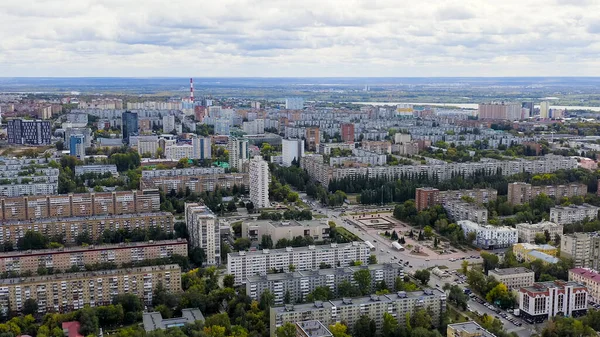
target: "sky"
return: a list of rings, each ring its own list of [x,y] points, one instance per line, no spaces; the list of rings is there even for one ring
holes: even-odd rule
[[[600,0],[320,0],[0,0],[0,77],[32,76],[68,77],[72,76],[173,77],[362,77],[513,76],[600,76]]]

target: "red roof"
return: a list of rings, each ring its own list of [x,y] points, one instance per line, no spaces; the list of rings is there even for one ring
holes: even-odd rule
[[[63,322],[62,325],[63,331],[67,332],[68,337],[84,337],[79,333],[80,323],[77,321],[72,321],[68,322]]]
[[[589,280],[596,282],[600,282],[600,274],[597,273],[584,268],[573,268],[575,269],[571,269],[568,271],[581,276],[584,277]]]

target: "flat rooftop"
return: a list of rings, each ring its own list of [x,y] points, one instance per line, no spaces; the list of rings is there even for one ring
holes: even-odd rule
[[[333,243],[325,245],[312,245],[305,247],[290,247],[278,249],[266,249],[254,251],[243,251],[231,253],[227,254],[230,256],[246,256],[268,254],[275,254],[297,252],[320,251],[328,251],[332,250],[348,248],[357,247],[367,247],[364,242],[353,241],[355,242],[339,244]]]
[[[503,276],[510,275],[528,273],[533,273],[533,271],[529,269],[522,267],[517,267],[513,268],[509,268],[499,269],[490,270],[489,273],[494,273],[494,274]]]
[[[303,331],[306,336],[311,337],[329,337],[333,336],[331,332],[318,320],[310,320],[306,321],[296,322],[297,327]]]
[[[0,225],[7,225],[30,224],[40,223],[59,222],[82,221],[93,220],[110,220],[127,219],[144,217],[148,217],[169,216],[173,217],[173,214],[168,212],[150,212],[146,213],[134,213],[130,214],[110,215],[96,215],[77,217],[60,217],[39,219],[23,220],[13,220],[3,221]]]
[[[470,336],[491,337],[496,337],[495,335],[485,329],[475,322],[470,321],[468,322],[449,324],[447,327],[459,332],[463,332]]]
[[[332,274],[341,275],[346,274],[353,275],[357,270],[366,269],[372,271],[376,270],[395,269],[399,269],[403,270],[402,266],[396,263],[388,263],[384,264],[375,264],[362,266],[342,267],[331,268],[312,270],[278,273],[248,276],[246,280],[247,283],[255,283],[263,281],[275,281],[298,278],[317,277],[323,275],[334,275]]]

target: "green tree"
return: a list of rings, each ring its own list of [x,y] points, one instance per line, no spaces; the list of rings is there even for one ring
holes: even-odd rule
[[[424,269],[423,270],[419,270],[415,271],[414,276],[417,280],[418,280],[424,285],[428,283],[430,279],[430,273],[428,270]]]
[[[534,240],[535,244],[546,244],[547,242],[546,236],[542,233],[536,233]]]
[[[498,266],[499,260],[498,256],[496,254],[485,252],[483,252],[480,254],[483,261],[484,272],[486,273],[490,270],[494,269]]]
[[[229,274],[228,274],[223,277],[223,283],[224,287],[229,288],[233,288],[234,284],[234,280],[235,280],[233,275]]]
[[[271,235],[263,234],[261,238],[261,248],[264,249],[272,249],[273,247],[273,241],[271,237]]]
[[[296,335],[296,329],[295,325],[289,322],[286,322],[281,326],[277,328],[276,332],[276,336],[279,337],[295,337]]]
[[[465,275],[467,274],[469,264],[467,260],[463,260],[461,263],[461,270],[464,276]]]
[[[432,326],[432,318],[430,314],[424,309],[420,309],[416,311],[415,311],[413,315],[410,317],[410,324],[413,329],[420,328],[430,329]]]
[[[372,289],[371,288],[371,283],[372,279],[371,274],[368,269],[363,269],[356,271],[353,276],[354,280],[355,280],[360,291],[363,295],[370,294]]]
[[[234,245],[233,246],[235,250],[239,251],[243,251],[248,249],[251,245],[251,241],[247,238],[239,238],[234,241]]]
[[[25,315],[32,315],[37,313],[38,309],[38,304],[36,300],[30,298],[30,299],[25,300],[24,304],[23,305],[22,313]]]
[[[381,337],[393,337],[397,336],[397,332],[399,327],[398,324],[398,320],[388,312],[383,313],[383,321],[381,333]]]
[[[309,302],[330,300],[333,296],[329,287],[324,286],[320,286],[315,288],[312,292],[307,295],[306,300]]]
[[[368,259],[368,264],[377,264],[377,259],[376,255],[370,255]]]
[[[351,337],[347,332],[347,326],[339,322],[338,322],[333,325],[330,325],[329,328],[330,332],[332,333],[333,337]]]
[[[363,315],[356,321],[353,328],[353,332],[352,337],[371,337],[375,336],[376,330],[376,324],[374,320],[365,315]]]
[[[338,297],[352,297],[359,296],[361,293],[359,289],[346,280],[339,283],[337,288],[338,290]]]
[[[48,243],[48,238],[42,234],[38,232],[32,231],[27,231],[24,236],[18,239],[17,243],[18,249],[22,251],[25,250],[30,250],[43,249],[47,247]]]

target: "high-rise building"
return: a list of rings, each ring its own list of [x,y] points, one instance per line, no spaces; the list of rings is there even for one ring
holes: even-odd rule
[[[590,268],[596,270],[600,270],[600,232],[575,232],[577,233],[566,234],[562,235],[560,242],[560,256],[565,258],[572,259],[575,267]]]
[[[138,114],[130,111],[126,111],[122,113],[122,136],[125,143],[129,143],[129,137],[138,134]]]
[[[189,235],[189,243],[191,247],[198,247],[204,250],[206,257],[205,264],[213,265],[217,265],[221,263],[220,252],[220,235],[219,222],[217,218],[207,206],[199,203],[185,203],[185,217],[186,225]]]
[[[162,120],[163,124],[163,132],[166,133],[170,133],[174,130],[176,130],[175,120],[175,116],[173,115],[165,115],[167,116],[163,116]]]
[[[306,128],[306,144],[308,151],[314,151],[314,152],[318,151],[320,142],[320,132],[319,127],[315,126],[311,127]]]
[[[354,142],[355,138],[355,131],[354,124],[352,123],[345,123],[341,124],[341,135],[342,141],[347,142]]]
[[[229,161],[230,168],[234,168],[238,170],[238,172],[244,172],[244,165],[249,161],[249,157],[248,140],[244,139],[238,139],[231,136],[228,143]]]
[[[545,119],[550,118],[550,103],[547,101],[543,101],[541,102],[540,103],[540,118]]]
[[[49,145],[51,141],[51,129],[49,121],[35,120],[12,119],[7,122],[7,127],[8,144],[34,145]]]
[[[521,117],[521,104],[517,103],[501,102],[494,102],[490,103],[484,104],[479,104],[479,118],[483,120],[485,119],[498,120],[510,120],[508,121],[519,120]]]
[[[304,153],[304,140],[300,139],[282,139],[282,158],[283,166],[291,166],[294,159],[295,159],[299,166],[301,157],[303,157]]]
[[[558,185],[536,186],[523,182],[514,182],[508,184],[508,194],[507,201],[515,205],[528,202],[543,193],[558,200],[563,197],[567,197],[580,196],[584,197],[587,193],[587,185],[583,184],[574,183],[566,185]]]
[[[533,116],[534,112],[534,106],[533,102],[522,102],[522,107],[523,109],[527,109],[528,113],[528,115],[523,117],[529,117]]]
[[[265,208],[269,207],[269,193],[268,193],[270,178],[268,163],[260,156],[255,156],[250,162],[249,170],[250,188],[250,199],[256,209]]]
[[[550,210],[550,221],[559,224],[569,224],[584,220],[585,219],[593,220],[598,218],[598,212],[600,209],[599,207],[583,203],[585,204],[580,205],[558,206],[552,207]]]
[[[286,109],[291,110],[302,110],[304,107],[304,99],[299,97],[293,97],[289,98],[286,98]]]
[[[416,207],[418,211],[428,208],[435,205],[440,204],[440,197],[439,199],[440,192],[438,189],[429,187],[416,188]]]
[[[83,135],[78,134],[74,135],[71,135],[69,142],[69,147],[70,155],[76,157],[82,161],[85,157],[85,136]]]

